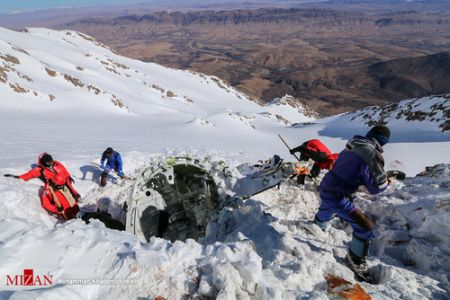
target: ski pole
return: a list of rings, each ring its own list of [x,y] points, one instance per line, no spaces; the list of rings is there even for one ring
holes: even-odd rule
[[[290,150],[291,150],[290,146],[287,143],[279,133],[278,136],[285,146]],[[317,189],[317,182],[316,178],[312,178],[316,189]],[[300,158],[294,153],[295,154],[291,154],[300,162],[301,162]]]
[[[280,134],[278,134],[278,136],[284,144],[288,149],[288,150],[292,150],[291,149],[290,147]],[[300,159],[295,153],[293,154],[292,154],[299,162],[300,160]]]
[[[279,133],[278,136],[286,147],[287,147],[289,151],[291,150],[290,146],[287,143]],[[300,163],[300,158],[294,153],[292,154]],[[290,177],[292,178],[296,176],[295,174]]]

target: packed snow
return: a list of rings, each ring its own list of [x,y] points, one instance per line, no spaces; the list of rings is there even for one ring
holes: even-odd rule
[[[351,135],[365,133],[370,126],[361,121],[363,111],[322,119],[306,116],[295,108],[279,109],[284,103],[261,106],[216,78],[190,72],[175,70],[122,57],[82,33],[32,28],[23,33],[0,29],[0,173],[19,174],[29,169],[40,153],[47,151],[66,166],[76,180],[75,187],[82,196],[80,206],[92,210],[98,200],[106,197],[119,204],[129,197],[134,181],[115,180],[105,189],[98,188],[99,171],[93,164],[108,145],[123,153],[126,174],[136,178],[145,167],[176,155],[189,156],[224,163],[233,176],[228,179],[215,177],[224,194],[232,194],[233,183],[244,175],[239,170],[248,169],[259,160],[268,158],[276,153],[289,160],[290,154],[277,137],[278,132],[294,146],[312,138],[320,138],[334,152],[340,152]],[[130,233],[108,229],[98,220],[86,225],[80,219],[59,223],[40,207],[38,192],[41,183],[37,180],[28,183],[0,176],[0,299],[153,299],[158,296],[168,299],[210,298],[229,299],[329,299],[324,276],[330,273],[354,282],[353,274],[343,263],[351,235],[347,225],[335,219],[324,233],[310,223],[319,204],[315,182],[308,182],[304,192],[291,180],[247,200],[237,199],[212,216],[204,239],[171,242],[157,237],[146,243]],[[450,176],[449,172],[450,134],[429,118],[409,121],[392,117],[383,119],[392,129],[393,142],[385,147],[386,168],[403,170],[411,177],[403,182],[396,182],[384,193],[374,197],[358,192],[356,203],[377,221],[377,231],[369,264],[378,268],[379,285],[361,284],[374,299],[447,299],[450,288],[449,236],[450,228]],[[53,276],[55,284],[47,287],[6,286],[6,275],[20,274],[29,267],[40,274]],[[439,100],[439,118],[444,118],[450,104],[446,97],[409,100],[420,104],[420,109],[428,113]],[[424,169],[440,163],[421,177],[413,177]],[[113,280],[92,285],[81,280]]]

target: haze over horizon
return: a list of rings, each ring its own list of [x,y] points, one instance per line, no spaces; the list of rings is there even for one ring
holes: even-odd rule
[[[78,0],[47,0],[37,1],[15,0],[8,0],[0,2],[0,14],[10,14],[31,12],[41,10],[47,10],[65,8],[82,8],[100,6],[125,6],[131,4],[142,4],[147,6],[152,4],[159,5],[179,5],[194,4],[195,6],[210,5],[217,3],[234,3],[240,1],[234,0],[203,0],[199,1],[191,0]],[[280,2],[276,0],[247,0],[246,3],[260,4],[275,3]],[[322,2],[328,0],[288,0],[282,2],[291,2],[295,4],[314,2]]]
[[[1,2],[0,7],[0,13],[8,14],[9,13],[25,12],[29,11],[38,10],[65,8],[73,7],[74,8],[94,6],[103,5],[118,5],[138,3],[147,2],[151,1],[135,0],[47,0],[37,1],[15,0],[7,0]]]

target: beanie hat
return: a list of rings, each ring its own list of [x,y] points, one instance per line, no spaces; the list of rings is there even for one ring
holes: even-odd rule
[[[382,146],[389,142],[390,136],[390,132],[389,128],[383,125],[379,125],[370,129],[368,133],[367,131],[366,137],[369,138],[375,138]]]
[[[46,166],[50,166],[53,161],[53,160],[52,156],[46,153],[45,154],[44,153],[40,159],[39,163]]]
[[[105,154],[108,155],[114,154],[112,153],[114,152],[113,149],[111,147],[109,147],[105,150]]]

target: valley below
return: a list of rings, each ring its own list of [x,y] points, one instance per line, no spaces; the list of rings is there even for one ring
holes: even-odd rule
[[[322,115],[329,115],[372,105],[384,105],[404,99],[450,92],[450,15],[445,13],[429,13],[405,9],[392,11],[384,10],[364,12],[349,8],[331,9],[318,6],[302,8],[265,8],[253,10],[243,9],[238,10],[175,12],[155,12],[111,17],[90,17],[59,25],[60,28],[80,31],[90,35],[114,49],[122,55],[175,68],[190,70],[217,76],[232,86],[246,93],[258,102],[265,103],[288,94],[313,108]]]

